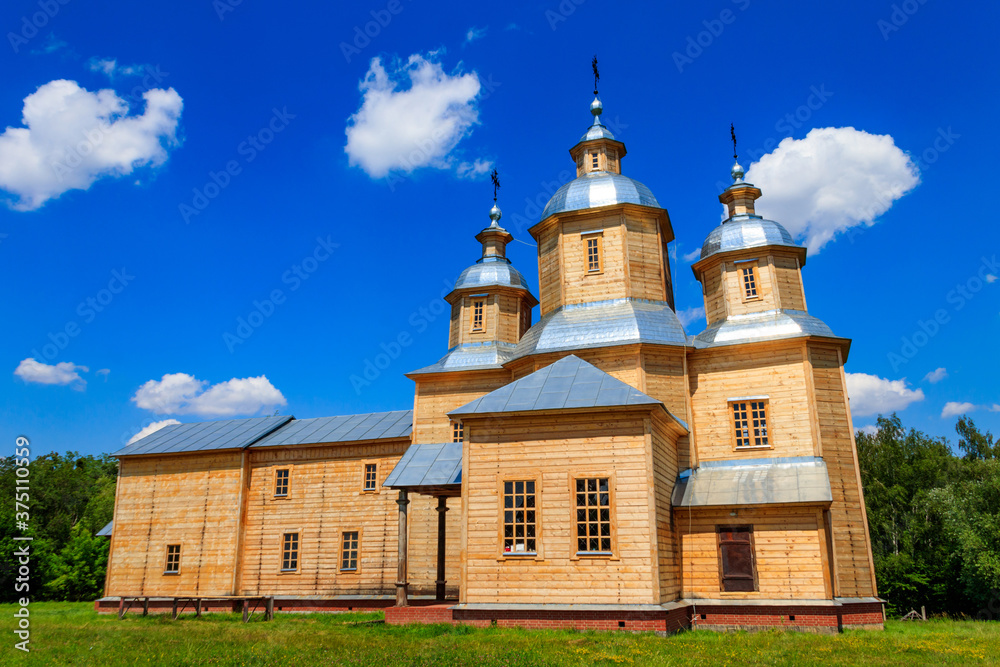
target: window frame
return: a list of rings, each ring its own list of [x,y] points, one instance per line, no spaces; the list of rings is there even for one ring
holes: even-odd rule
[[[361,572],[361,548],[363,531],[360,526],[351,530],[343,530],[338,533],[338,551],[337,572],[347,574],[356,574]],[[345,546],[344,541],[347,534],[356,534],[355,555],[355,568],[343,568],[344,560]]]
[[[583,258],[584,276],[604,274],[604,265],[603,230],[581,233],[583,249]],[[597,259],[597,269],[591,270],[590,251],[590,241],[595,240],[595,244]]]
[[[379,481],[379,460],[361,460],[361,494],[377,494],[380,492]],[[374,466],[374,485],[370,489],[367,485],[368,479],[368,466]]]
[[[451,422],[452,438],[452,443],[464,443],[464,425],[463,421],[460,420]]]
[[[542,537],[542,499],[541,478],[536,471],[524,471],[520,472],[510,472],[499,477],[497,487],[497,519],[498,525],[497,560],[544,560]],[[507,482],[513,483],[520,482],[532,482],[534,487],[535,537],[535,552],[506,552],[504,545],[506,524],[505,519],[504,490]]]
[[[734,265],[738,272],[738,278],[741,290],[742,300],[743,303],[756,302],[761,301],[763,298],[759,267],[759,260],[755,259],[735,262]],[[747,286],[746,274],[744,272],[749,270],[755,294],[751,296]]]
[[[178,576],[181,572],[181,566],[182,546],[179,542],[174,544],[165,544],[165,555],[163,575],[170,576]],[[169,569],[171,552],[170,551],[172,547],[177,547],[176,558],[176,569],[172,570]]]
[[[274,466],[271,478],[272,498],[278,500],[288,499],[291,495],[291,465],[285,466]],[[288,473],[285,479],[285,494],[278,494],[278,483],[279,473],[283,471]]]
[[[598,150],[588,152],[591,160],[591,171],[595,171],[600,170],[600,156],[601,152]]]
[[[470,333],[486,333],[486,310],[488,303],[488,296],[470,297]],[[482,303],[479,321],[479,327],[476,326],[476,303]]]
[[[297,574],[302,572],[302,547],[303,541],[302,537],[303,533],[300,529],[285,529],[280,532],[279,537],[279,546],[278,573],[282,575]],[[295,550],[295,568],[288,569],[284,568],[285,554],[285,538],[289,535],[296,535]]]
[[[771,416],[768,396],[752,396],[731,398],[727,400],[727,405],[730,424],[732,448],[734,452],[774,449]],[[746,419],[747,439],[751,441],[758,437],[753,432],[752,422],[754,418],[752,404],[761,403],[764,416],[764,432],[763,439],[766,440],[766,444],[739,445],[740,436],[736,423],[735,405],[740,404],[746,404]]]
[[[574,561],[583,560],[600,560],[617,561],[621,559],[617,540],[618,533],[616,495],[616,473],[612,471],[605,471],[584,470],[580,471],[570,471],[568,488],[569,492],[570,530],[570,560]],[[576,481],[580,479],[607,478],[609,491],[609,508],[611,552],[581,552],[577,550],[578,530],[576,495]]]
[[[759,584],[753,524],[716,524],[718,566],[719,572],[719,590],[723,593],[742,594],[749,593],[759,593]],[[732,590],[726,590],[726,580],[746,580],[745,577],[735,576],[726,574],[724,565],[723,550],[724,545],[737,545],[746,544],[749,550],[752,590],[748,591]],[[746,529],[748,536],[747,543],[731,540],[724,542],[721,535],[725,532],[735,532]]]

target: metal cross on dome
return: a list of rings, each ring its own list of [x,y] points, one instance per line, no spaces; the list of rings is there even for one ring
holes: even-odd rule
[[[737,141],[735,133],[734,125],[735,124],[731,123],[731,136],[734,148],[734,160],[738,162],[738,157],[736,151]]]
[[[498,176],[498,172],[496,168],[494,168],[491,174],[491,179],[494,189],[494,201],[496,204],[498,189],[500,188],[500,184]]]
[[[598,86],[599,78],[598,59],[596,53],[592,60],[592,67],[594,75],[594,92],[595,96],[598,95]]]

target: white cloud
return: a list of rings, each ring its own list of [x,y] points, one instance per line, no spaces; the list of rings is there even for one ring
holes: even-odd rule
[[[486,35],[488,27],[481,28],[477,28],[473,26],[473,27],[468,30],[466,34],[465,44],[467,44],[480,39]]]
[[[109,89],[91,92],[68,80],[56,80],[45,84],[24,99],[22,127],[8,127],[0,136],[0,188],[16,196],[18,200],[7,203],[16,210],[34,210],[71,189],[87,190],[98,178],[128,175],[138,166],[160,166],[168,157],[167,148],[176,145],[176,132],[183,104],[175,90],[152,89],[144,92],[145,110],[141,115],[129,114],[128,103]]]
[[[1000,404],[994,404],[988,408],[989,411],[994,412],[1000,412]]]
[[[493,166],[493,162],[486,160],[476,159],[474,163],[466,162],[461,162],[456,171],[457,176],[461,178],[475,178],[480,175],[489,173]]]
[[[878,432],[878,427],[875,425],[867,425],[857,429],[857,430],[868,435],[876,435]]]
[[[92,71],[102,73],[112,79],[118,76],[134,76],[142,73],[144,68],[138,65],[124,66],[119,66],[116,59],[93,57],[88,62],[88,68]]]
[[[683,255],[682,256],[685,262],[692,262],[700,258],[701,254],[701,247],[699,247],[690,252]]]
[[[110,369],[104,368],[105,369],[100,369],[96,371],[96,374],[102,376],[106,382],[110,373]]]
[[[941,418],[946,418],[961,415],[975,410],[979,407],[974,404],[969,402],[956,402],[950,401],[945,404],[941,414]]]
[[[852,416],[867,416],[904,410],[913,402],[924,400],[925,396],[922,389],[913,390],[908,388],[906,379],[890,380],[863,373],[846,373],[847,390],[849,394]]]
[[[368,73],[360,85],[362,100],[360,109],[350,117],[346,128],[347,142],[345,148],[351,166],[359,166],[371,177],[380,178],[395,170],[409,173],[423,167],[451,169],[454,161],[450,154],[478,121],[477,97],[480,91],[480,81],[475,73],[448,75],[439,63],[430,61],[415,53],[402,65],[387,71],[380,58],[372,59]],[[400,84],[409,81],[409,87],[400,90]]]
[[[72,385],[74,389],[83,390],[86,385],[86,380],[79,375],[79,371],[86,372],[90,371],[87,367],[69,362],[61,362],[54,365],[49,365],[31,358],[23,359],[14,371],[14,375],[20,377],[24,382],[51,385]]]
[[[919,171],[909,156],[896,146],[890,135],[875,135],[849,127],[812,129],[804,139],[785,138],[773,151],[751,165],[746,180],[761,188],[763,196],[756,205],[757,213],[780,222],[795,238],[804,238],[810,254],[815,254],[838,234],[860,225],[870,226],[899,199],[919,183]]]
[[[235,378],[213,385],[185,373],[165,374],[161,380],[149,380],[139,388],[131,400],[139,407],[157,414],[190,414],[206,417],[253,415],[266,408],[286,405],[287,401],[265,376],[239,379]]]
[[[173,419],[168,419],[151,423],[130,438],[126,444],[130,445],[139,440],[157,431],[166,426],[182,423],[180,421]]]
[[[935,370],[931,372],[924,376],[924,380],[931,383],[931,384],[935,384],[948,377],[948,374],[945,367],[940,367]]]
[[[997,278],[998,277],[992,274],[986,274],[985,278],[986,282],[991,284],[995,282],[996,282]]]
[[[692,307],[690,308],[678,311],[676,313],[683,326],[686,328],[691,324],[705,317],[705,309],[702,307]]]

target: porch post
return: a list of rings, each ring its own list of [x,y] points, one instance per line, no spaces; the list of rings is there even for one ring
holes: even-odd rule
[[[396,601],[396,607],[403,607],[408,606],[407,557],[407,519],[408,493],[405,489],[399,491],[399,497],[396,502],[399,508],[398,526],[399,530],[398,541],[398,555],[397,578],[395,584],[397,588]]]
[[[438,513],[438,533],[437,558],[436,601],[442,601],[445,599],[445,586],[446,582],[445,578],[446,542],[446,527],[447,497],[442,495],[438,497],[438,505],[436,509]]]

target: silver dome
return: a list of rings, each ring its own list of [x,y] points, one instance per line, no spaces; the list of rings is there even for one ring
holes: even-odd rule
[[[693,337],[693,347],[697,349],[743,343],[809,336],[815,336],[837,338],[827,324],[803,311],[784,309],[741,315],[732,315],[711,325],[702,332]]]
[[[468,343],[452,347],[437,363],[411,372],[413,374],[435,373],[462,370],[501,368],[503,364],[512,358],[515,348],[514,344],[491,341],[480,343]]]
[[[492,257],[483,259],[463,271],[457,280],[454,289],[475,288],[494,286],[507,286],[521,288],[531,291],[527,281],[521,273],[514,268],[506,259]]]
[[[587,132],[581,137],[580,142],[598,139],[605,139],[616,140],[613,134],[602,124],[598,122],[589,127]]]
[[[538,353],[639,343],[647,343],[669,345],[686,345],[687,337],[679,320],[673,310],[666,303],[628,298],[564,306],[544,315],[521,339],[513,355],[514,359]]]
[[[661,208],[654,195],[646,185],[622,175],[603,171],[597,171],[582,175],[559,188],[546,205],[541,217],[543,220],[554,214],[622,203],[629,203],[652,207]]]
[[[787,230],[777,222],[764,219],[758,216],[740,215],[727,220],[711,231],[702,245],[701,260],[717,253],[764,246],[773,245],[802,248],[795,243]]]

